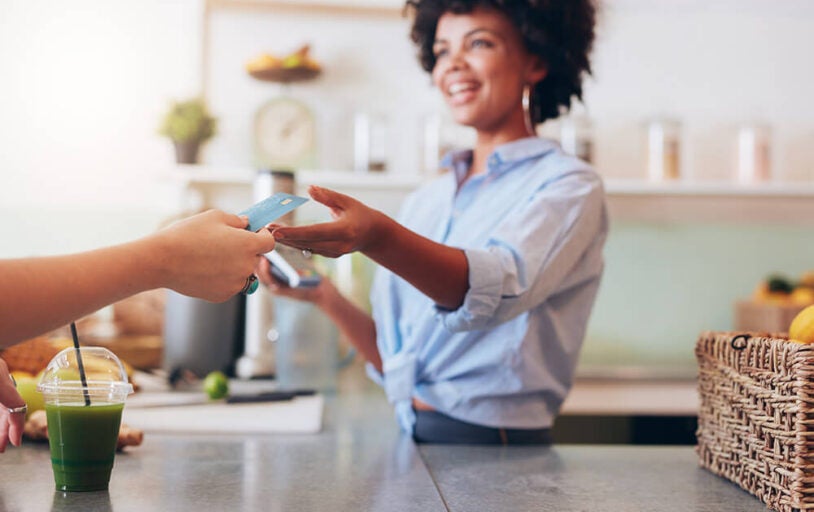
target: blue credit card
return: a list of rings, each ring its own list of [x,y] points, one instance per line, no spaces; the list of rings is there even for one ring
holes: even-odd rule
[[[239,214],[247,216],[249,220],[248,230],[257,231],[273,221],[308,201],[306,198],[285,193],[278,192],[248,208]]]

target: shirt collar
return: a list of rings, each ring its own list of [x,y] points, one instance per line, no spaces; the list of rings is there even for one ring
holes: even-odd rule
[[[557,147],[557,142],[552,140],[538,137],[528,137],[497,146],[489,158],[487,164],[487,174],[507,169],[513,164],[529,159],[539,157]],[[459,180],[468,170],[472,162],[473,150],[468,149],[449,151],[441,160],[440,166],[451,170]]]

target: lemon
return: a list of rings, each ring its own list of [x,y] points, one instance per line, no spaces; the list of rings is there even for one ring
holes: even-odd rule
[[[225,397],[228,393],[228,379],[225,374],[219,371],[215,371],[208,374],[203,381],[204,390],[210,399],[219,399]]]
[[[814,343],[814,305],[811,305],[802,310],[793,320],[789,329],[789,339],[801,343]]]

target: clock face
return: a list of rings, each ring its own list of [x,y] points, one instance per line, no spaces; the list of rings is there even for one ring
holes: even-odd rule
[[[270,101],[260,108],[256,116],[255,125],[255,144],[260,165],[268,167],[296,169],[315,165],[316,139],[315,119],[311,111],[305,104],[290,98],[278,98]]]

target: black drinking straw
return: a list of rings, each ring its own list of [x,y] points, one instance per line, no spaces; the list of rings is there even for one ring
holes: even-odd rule
[[[81,382],[83,387],[84,400],[86,406],[90,406],[91,404],[83,362],[79,346],[79,342],[76,327],[73,321],[70,326],[79,369]]]

